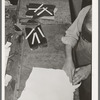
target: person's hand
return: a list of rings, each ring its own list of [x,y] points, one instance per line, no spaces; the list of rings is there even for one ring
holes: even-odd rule
[[[72,80],[74,73],[75,69],[74,65],[72,61],[66,61],[63,67],[63,69],[66,73],[69,78],[69,79],[72,84]]]
[[[77,70],[77,68],[75,73],[76,74],[74,74],[72,82],[74,86],[75,85],[77,84],[81,81],[84,80],[90,75],[91,71],[91,65],[86,66],[82,67]]]

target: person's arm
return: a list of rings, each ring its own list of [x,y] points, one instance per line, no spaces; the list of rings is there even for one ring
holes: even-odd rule
[[[63,38],[62,36],[62,41],[65,45],[65,49],[66,55],[65,53],[66,56],[64,65],[62,69],[65,71],[69,78],[70,82],[72,82],[72,80],[74,73],[75,69],[73,61],[72,52],[73,49],[77,42],[79,37],[79,33],[77,25],[79,17],[77,17],[77,18],[74,22],[69,28],[66,32],[66,34]]]
[[[88,77],[91,73],[92,65],[90,64],[86,66],[83,66],[75,70],[75,75],[73,77],[72,83],[75,85],[82,81],[83,80],[87,79]]]
[[[87,6],[89,7],[86,7],[86,9],[81,10],[78,16],[74,22],[68,29],[66,32],[66,34],[63,38],[62,36],[62,42],[65,44],[66,56],[64,65],[62,69],[64,70],[69,77],[70,81],[72,82],[73,77],[75,69],[73,61],[72,52],[73,47],[75,46],[79,38],[79,34],[80,36],[79,32],[81,29],[82,24],[85,16],[88,11],[88,9],[91,7]]]
[[[66,50],[66,56],[64,65],[62,69],[64,70],[69,77],[70,82],[72,82],[73,77],[75,69],[72,56],[72,47],[70,45],[67,45],[65,46]]]

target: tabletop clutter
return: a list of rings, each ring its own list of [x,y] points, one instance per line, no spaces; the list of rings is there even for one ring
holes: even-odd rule
[[[58,9],[54,6],[56,5],[44,4],[32,3],[28,3],[30,4],[26,5],[27,9],[25,16],[26,14],[26,18],[31,18],[29,21],[28,19],[28,23],[32,23],[33,25],[33,27],[31,28],[27,26],[25,29],[26,33],[26,38],[24,39],[27,39],[30,47],[32,49],[36,48],[35,49],[39,47],[37,46],[44,45],[42,46],[47,46],[47,40],[45,36],[45,34],[42,29],[41,24],[37,21],[35,20],[40,19],[49,19],[54,20],[54,16],[57,10]],[[35,28],[34,26],[35,24]]]

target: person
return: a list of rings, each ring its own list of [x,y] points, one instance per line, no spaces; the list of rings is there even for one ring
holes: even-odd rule
[[[74,85],[75,85],[81,82],[81,85],[79,89],[80,100],[91,100],[91,77],[92,63],[91,65],[92,57],[92,6],[90,5],[88,6],[87,6],[81,10],[78,16],[71,26],[70,26],[66,32],[66,35],[62,37],[62,41],[65,45],[66,51],[66,55],[65,62],[63,68],[63,69],[69,77],[70,81]]]

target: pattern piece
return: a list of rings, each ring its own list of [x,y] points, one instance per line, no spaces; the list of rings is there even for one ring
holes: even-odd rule
[[[43,4],[39,4],[31,3],[28,5],[27,4],[27,9],[28,9],[26,13],[26,17],[34,18],[38,18],[39,16],[39,18],[50,19],[54,19],[54,15],[57,10],[57,7],[56,9],[54,5]]]
[[[55,69],[39,68],[33,67],[33,69],[26,83],[26,85],[22,93],[20,98],[17,100],[73,100],[74,93],[75,89],[79,87],[80,85],[80,84],[73,86],[70,82],[68,77],[64,71],[63,70]]]
[[[42,30],[41,25],[36,26],[38,27],[32,29],[32,28],[27,27],[25,28],[26,32],[26,36],[27,35],[25,39],[27,39],[30,47],[31,48],[33,49],[36,48],[41,45],[47,45],[47,41],[45,36]]]

